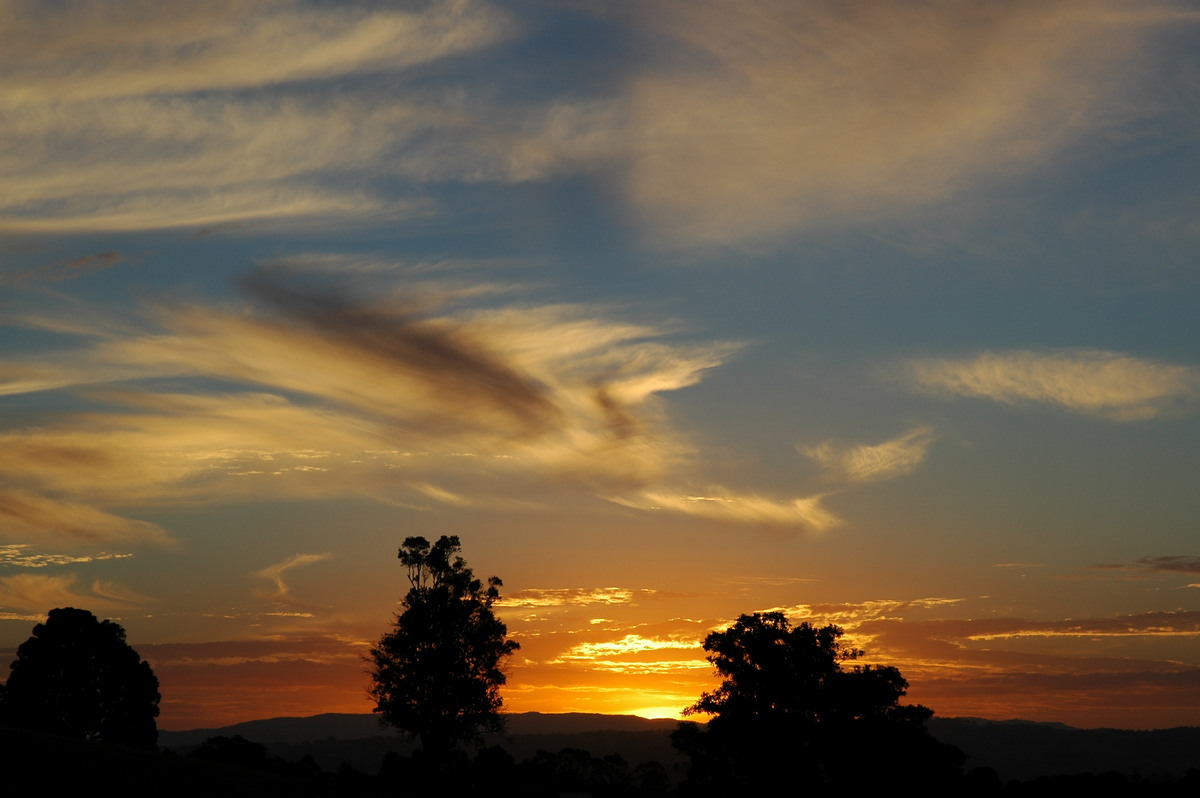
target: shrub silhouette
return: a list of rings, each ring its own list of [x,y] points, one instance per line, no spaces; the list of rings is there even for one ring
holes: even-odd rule
[[[125,629],[111,620],[100,621],[89,611],[73,608],[51,609],[45,622],[36,625],[30,638],[18,648],[3,695],[3,719],[16,726],[65,736],[154,748],[158,739],[155,719],[159,712],[158,681],[149,665],[125,641]]]

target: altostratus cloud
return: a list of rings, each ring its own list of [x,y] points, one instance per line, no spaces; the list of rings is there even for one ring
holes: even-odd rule
[[[933,429],[927,426],[920,426],[890,440],[875,445],[842,446],[834,441],[826,441],[814,446],[797,445],[797,450],[824,468],[830,478],[852,482],[865,482],[885,480],[911,473],[924,461],[929,446],[933,439]]]
[[[914,390],[934,395],[979,397],[1009,404],[1040,402],[1087,414],[1119,421],[1145,420],[1159,416],[1196,397],[1200,384],[1200,371],[1193,367],[1162,363],[1115,352],[1084,349],[1041,352],[1023,350],[990,352],[967,358],[927,358],[910,360],[902,366],[903,376]]]

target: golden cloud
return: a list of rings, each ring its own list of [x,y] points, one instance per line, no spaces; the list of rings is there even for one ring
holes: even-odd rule
[[[168,542],[167,532],[155,524],[121,517],[81,502],[62,500],[27,490],[0,491],[0,537],[21,540],[51,538],[80,543],[91,543],[105,541],[135,542],[161,544]],[[11,467],[13,471],[20,472],[20,463],[15,461]],[[0,468],[0,474],[9,470]]]
[[[841,519],[820,505],[825,494],[802,498],[777,500],[756,495],[740,496],[715,485],[707,495],[684,495],[669,493],[660,489],[642,491],[634,496],[612,497],[613,501],[634,508],[653,511],[668,511],[697,516],[724,522],[806,527],[817,532],[825,531],[842,523]]]
[[[294,568],[305,566],[326,560],[334,556],[329,552],[321,553],[298,553],[258,571],[254,575],[270,581],[274,586],[274,590],[269,592],[265,591],[258,592],[260,597],[279,602],[294,603],[289,588],[284,578],[286,572]],[[307,613],[289,613],[288,616],[307,617],[312,617]]]
[[[98,552],[94,554],[75,555],[56,552],[57,553],[31,551],[32,544],[9,544],[0,546],[0,565],[30,568],[41,568],[51,566],[86,563],[114,559],[123,559],[133,557],[132,553],[120,553]]]
[[[0,607],[21,610],[45,611],[50,608],[69,606],[87,606],[97,610],[120,611],[148,603],[151,599],[110,581],[96,579],[89,587],[77,588],[77,576],[72,574],[43,575],[39,574],[17,574],[0,578]]]
[[[933,429],[922,425],[898,437],[879,444],[841,447],[831,440],[812,447],[797,445],[797,450],[817,463],[829,473],[830,477],[851,482],[864,482],[885,480],[911,473],[924,461],[929,446],[933,439]]]
[[[100,320],[88,329],[93,345],[28,362],[0,362],[0,394],[71,389],[91,403],[89,411],[60,417],[54,425],[0,431],[0,475],[12,486],[0,504],[1,530],[10,535],[165,540],[163,529],[114,515],[114,508],[181,501],[251,500],[264,496],[362,496],[412,507],[522,501],[548,486],[586,490],[618,500],[661,483],[690,458],[691,448],[667,423],[659,394],[692,385],[738,347],[732,343],[680,344],[664,342],[667,329],[606,320],[583,306],[510,307],[453,312],[445,304],[460,297],[452,290],[361,302],[333,290],[289,288],[276,273],[250,282],[258,307],[227,309],[190,305],[167,308],[116,325]],[[714,514],[734,519],[829,525],[815,498],[777,506],[754,496]],[[173,393],[146,387],[162,377],[175,380]],[[676,510],[713,514],[685,500]],[[192,394],[178,386],[197,378]]]
[[[64,9],[28,2],[9,3],[0,37],[0,118],[7,135],[0,169],[6,176],[4,201],[0,201],[0,229],[48,232],[63,230],[129,230],[195,226],[211,229],[255,220],[303,220],[306,226],[351,218],[391,220],[431,212],[435,206],[421,198],[390,195],[377,181],[381,171],[416,181],[530,180],[595,162],[611,150],[612,102],[551,103],[530,110],[497,108],[458,89],[397,92],[391,81],[348,89],[341,77],[365,73],[392,75],[492,46],[514,34],[513,18],[491,4],[469,0],[439,0],[411,10],[348,2],[329,7],[285,0],[251,4],[218,1],[192,10],[153,4],[92,0]]]
[[[979,397],[1009,404],[1028,401],[1048,403],[1079,412],[1119,421],[1134,421],[1154,418],[1195,397],[1200,384],[1200,373],[1193,367],[1164,364],[1113,352],[1079,349],[1053,352],[1014,351],[986,353],[967,359],[919,359],[904,363],[904,376],[914,389],[930,394]]]
[[[627,604],[633,601],[635,592],[646,592],[614,587],[602,588],[525,589],[505,596],[500,603],[504,607],[522,608],[573,605],[608,604]]]

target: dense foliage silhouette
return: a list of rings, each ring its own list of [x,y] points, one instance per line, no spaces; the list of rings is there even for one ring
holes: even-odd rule
[[[73,608],[51,609],[45,622],[36,625],[30,638],[18,648],[2,698],[3,719],[16,726],[66,736],[153,748],[157,739],[156,718],[159,712],[158,681],[149,665],[125,641],[125,629],[111,620],[100,621],[89,611]]]
[[[492,611],[502,583],[498,577],[489,578],[485,587],[459,555],[461,548],[458,536],[442,536],[433,546],[423,537],[408,537],[399,551],[399,559],[407,567],[410,587],[391,631],[383,636],[369,654],[373,664],[371,692],[381,719],[413,737],[419,737],[424,757],[433,762],[444,762],[458,744],[479,742],[481,732],[502,730],[500,687],[506,682],[502,664],[520,645],[506,639],[507,628]]]
[[[924,726],[932,711],[922,706],[900,704],[908,685],[896,668],[888,666],[843,666],[863,653],[841,644],[842,631],[836,626],[815,627],[805,622],[793,628],[783,613],[742,614],[729,630],[711,633],[703,643],[709,659],[723,679],[719,687],[703,696],[684,713],[713,715],[706,727],[685,721],[672,736],[673,744],[692,759],[686,787],[697,793],[741,789],[779,789],[780,779],[809,789],[890,789],[907,784],[928,790],[957,778],[963,756],[958,750],[935,741]]]

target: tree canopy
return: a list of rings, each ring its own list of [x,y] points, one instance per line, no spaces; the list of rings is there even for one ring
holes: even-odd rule
[[[783,774],[808,786],[870,787],[913,782],[925,786],[957,774],[961,753],[930,738],[924,723],[934,713],[923,706],[900,704],[909,686],[895,666],[842,666],[863,654],[841,643],[842,630],[832,625],[816,627],[804,622],[794,628],[781,612],[741,615],[730,629],[709,634],[702,645],[723,681],[715,690],[703,694],[685,713],[713,715],[706,727],[684,722],[673,736],[673,743],[693,760],[688,778],[693,787],[729,789],[778,785]]]
[[[500,687],[505,683],[504,662],[520,645],[506,639],[507,627],[493,612],[493,605],[500,597],[501,580],[493,576],[483,585],[459,554],[461,548],[458,536],[443,536],[432,545],[423,537],[407,537],[397,556],[407,568],[410,587],[395,618],[393,630],[383,636],[369,654],[373,664],[371,692],[382,720],[419,739],[425,756],[442,760],[456,745],[480,741],[481,732],[502,730]]]
[[[156,717],[159,713],[158,681],[149,665],[125,641],[125,629],[111,620],[100,621],[89,611],[73,608],[51,609],[45,622],[35,625],[31,637],[18,648],[3,694],[3,718],[12,725],[68,736],[153,748],[157,741]]]

